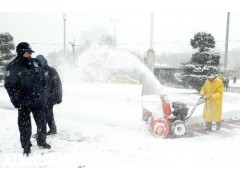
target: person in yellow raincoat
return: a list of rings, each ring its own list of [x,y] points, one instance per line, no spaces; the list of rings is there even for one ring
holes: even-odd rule
[[[206,100],[204,105],[203,118],[206,124],[206,129],[207,131],[211,131],[212,129],[212,123],[215,122],[216,124],[216,130],[220,130],[221,126],[222,114],[222,107],[223,95],[224,87],[222,79],[215,74],[214,72],[211,72],[207,74],[207,79],[200,92],[200,96],[206,97],[205,98]]]

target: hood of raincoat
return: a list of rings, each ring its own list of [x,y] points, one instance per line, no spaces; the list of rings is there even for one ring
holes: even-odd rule
[[[48,65],[48,63],[46,59],[43,55],[39,55],[35,58],[38,59],[43,67]]]

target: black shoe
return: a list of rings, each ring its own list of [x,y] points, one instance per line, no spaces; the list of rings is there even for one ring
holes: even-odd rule
[[[50,145],[46,143],[42,143],[37,145],[40,147],[41,147],[45,149],[51,149],[51,145]]]
[[[31,152],[31,151],[30,147],[26,147],[28,148],[24,148],[23,155],[26,154],[27,156],[28,157]]]
[[[217,122],[216,125],[216,130],[220,130],[221,128],[221,122]]]
[[[50,135],[57,134],[57,131],[55,130],[49,130],[46,135]]]
[[[205,131],[207,131],[211,132],[212,130],[212,123],[211,122],[207,122],[206,125]]]

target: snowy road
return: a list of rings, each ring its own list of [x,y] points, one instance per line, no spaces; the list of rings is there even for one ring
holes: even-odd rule
[[[148,131],[148,127],[141,119],[141,86],[137,85],[78,84],[64,83],[64,95],[63,104],[59,105],[55,107],[55,116],[58,129],[58,135],[48,137],[48,141],[52,146],[52,150],[45,150],[39,149],[36,145],[36,140],[32,139],[33,146],[32,153],[29,158],[23,157],[21,147],[20,149],[19,134],[17,124],[17,111],[13,109],[4,90],[0,91],[0,167],[96,167],[100,168],[107,167],[142,167],[175,168],[180,166],[201,168],[221,167],[226,167],[228,168],[237,167],[240,160],[240,129],[236,128],[231,130],[223,128],[219,133],[215,131],[210,135],[204,135],[191,138],[171,139],[157,139],[151,136]],[[224,97],[224,118],[240,117],[239,112],[240,99],[239,94],[227,93]],[[170,100],[183,100],[190,104],[195,102],[197,95],[189,91],[176,89],[169,89],[168,91]],[[202,122],[201,118],[202,108],[200,106],[193,115],[191,122]],[[33,132],[37,131],[33,120]]]

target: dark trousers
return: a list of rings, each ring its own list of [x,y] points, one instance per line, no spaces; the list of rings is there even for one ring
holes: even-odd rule
[[[20,134],[20,139],[22,147],[23,148],[31,147],[31,141],[30,141],[32,133],[31,119],[30,114],[32,111],[33,116],[37,126],[37,131],[38,135],[37,138],[37,142],[38,146],[40,144],[46,143],[46,116],[45,109],[43,108],[36,108],[38,109],[32,108],[22,108],[18,110],[18,123]]]
[[[46,110],[46,121],[48,125],[50,130],[53,131],[57,131],[57,130],[55,122],[53,110],[53,106],[49,106],[51,107],[47,107]]]

